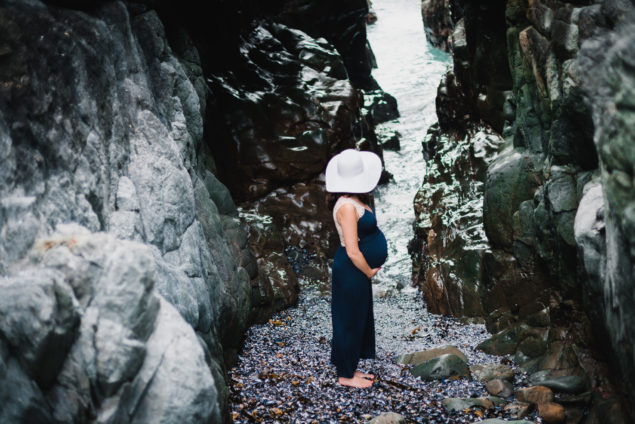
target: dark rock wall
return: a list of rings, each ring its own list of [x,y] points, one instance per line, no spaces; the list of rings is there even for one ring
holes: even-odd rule
[[[382,151],[374,132],[374,124],[395,117],[396,103],[393,98],[380,90],[370,73],[371,66],[367,52],[366,27],[367,5],[365,1],[336,2],[278,1],[259,8],[260,2],[247,3],[240,16],[231,18],[235,24],[219,23],[222,39],[235,46],[232,51],[223,53],[223,61],[219,63],[216,48],[207,35],[195,39],[206,64],[206,76],[212,93],[206,113],[206,128],[211,128],[205,140],[215,156],[224,158],[217,163],[219,179],[229,187],[246,219],[254,212],[261,216],[270,216],[275,228],[281,230],[285,248],[298,248],[312,253],[316,258],[301,275],[328,281],[327,259],[337,245],[321,176],[329,158],[347,147],[376,151],[381,157]]]
[[[616,1],[579,2],[510,0],[506,2],[459,2],[460,18],[453,21],[451,44],[455,64],[440,85],[437,99],[438,127],[430,130],[424,146],[433,174],[427,176],[415,202],[415,210],[423,208],[415,228],[417,236],[411,245],[415,261],[415,274],[431,309],[460,316],[485,316],[490,332],[517,326],[519,322],[529,323],[530,327],[550,329],[545,338],[547,356],[538,355],[535,349],[523,348],[523,337],[532,337],[524,329],[513,350],[530,369],[580,367],[589,372],[580,350],[603,351],[623,376],[628,393],[634,393],[632,314],[633,266],[633,166],[635,162],[633,109],[630,105],[634,84],[632,35],[635,19],[633,3]],[[481,142],[474,127],[483,124],[501,133],[505,141],[480,180],[485,185],[460,198],[466,202],[453,207],[454,187],[469,187],[480,174],[451,158],[459,156],[465,134],[472,137],[475,151]],[[482,218],[486,239],[473,263],[466,265],[452,247],[466,229],[465,217],[479,212],[478,206],[468,207],[470,200],[484,198]],[[455,175],[437,178],[437,164],[457,163]],[[546,359],[559,353],[575,360],[559,363]],[[440,234],[447,235],[443,242],[436,241]],[[479,227],[478,218],[470,221]]]

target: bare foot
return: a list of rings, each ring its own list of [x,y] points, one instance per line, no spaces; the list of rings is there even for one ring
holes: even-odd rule
[[[370,380],[361,377],[355,376],[352,378],[347,378],[339,377],[338,382],[340,385],[353,387],[358,388],[367,388],[372,386],[373,382]]]
[[[369,374],[363,373],[359,371],[355,371],[354,376],[372,380],[375,378],[373,374]]]

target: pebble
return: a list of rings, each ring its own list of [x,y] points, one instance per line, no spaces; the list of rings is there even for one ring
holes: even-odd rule
[[[491,409],[474,408],[458,411],[446,411],[442,401],[447,398],[474,398],[488,396],[483,382],[465,379],[450,379],[426,382],[410,374],[410,365],[396,364],[397,356],[405,352],[417,352],[445,345],[453,345],[465,352],[471,364],[490,364],[502,360],[477,350],[475,346],[490,336],[481,324],[464,325],[451,318],[428,314],[418,292],[395,292],[374,301],[377,348],[376,360],[362,360],[358,369],[375,374],[374,386],[367,390],[344,387],[337,384],[335,369],[329,362],[331,332],[330,297],[310,284],[302,283],[298,306],[274,315],[268,323],[251,327],[237,364],[229,373],[231,411],[235,423],[270,422],[324,423],[363,422],[387,412],[399,413],[408,423],[469,423],[486,418],[505,418],[509,416],[500,404]],[[419,328],[417,332],[405,330]]]

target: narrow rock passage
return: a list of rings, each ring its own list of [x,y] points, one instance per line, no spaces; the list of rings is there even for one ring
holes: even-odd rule
[[[401,135],[401,150],[384,152],[387,169],[395,176],[393,182],[376,190],[376,202],[379,225],[389,240],[389,259],[376,279],[374,304],[377,339],[377,359],[360,363],[360,370],[376,374],[375,385],[366,390],[337,386],[335,370],[329,363],[331,334],[330,294],[304,281],[298,306],[278,314],[266,324],[251,328],[237,366],[230,371],[232,412],[235,422],[286,422],[313,423],[366,422],[383,413],[394,412],[402,415],[407,422],[436,423],[469,423],[489,417],[503,417],[502,408],[463,408],[449,413],[442,403],[445,398],[474,398],[488,396],[484,383],[476,380],[453,378],[425,382],[410,372],[411,365],[399,365],[395,359],[403,353],[421,351],[444,345],[454,345],[467,355],[469,365],[509,363],[509,358],[493,357],[476,350],[477,344],[489,337],[483,325],[461,324],[450,318],[428,314],[418,292],[410,286],[411,266],[406,244],[412,236],[412,201],[424,175],[421,142],[429,125],[436,121],[435,106],[436,88],[449,60],[445,54],[428,46],[423,31],[418,0],[375,0],[373,5],[380,20],[369,29],[369,38],[379,65],[374,75],[382,87],[398,99],[401,119],[379,126],[378,132],[398,131]],[[522,383],[523,373],[516,372],[516,383]]]
[[[441,345],[452,344],[460,348],[468,357],[471,364],[499,362],[501,358],[492,358],[476,350],[475,346],[487,337],[484,327],[479,325],[459,325],[453,319],[427,314],[416,293],[400,293],[375,300],[375,311],[377,338],[377,359],[362,361],[359,369],[376,374],[376,382],[372,388],[365,390],[348,388],[337,385],[334,367],[329,364],[331,330],[329,297],[321,295],[315,287],[304,286],[299,305],[275,316],[266,324],[252,327],[248,333],[247,341],[237,366],[230,371],[233,419],[238,423],[257,422],[305,422],[310,423],[365,422],[385,412],[398,412],[409,422],[472,422],[483,415],[479,409],[450,413],[446,412],[442,404],[443,399],[451,397],[465,398],[487,396],[483,383],[458,379],[425,382],[411,374],[408,366],[396,364],[396,356],[407,351],[424,350]],[[501,412],[494,410],[489,412],[493,416]]]

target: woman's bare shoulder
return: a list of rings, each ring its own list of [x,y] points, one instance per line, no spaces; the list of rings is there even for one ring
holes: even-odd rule
[[[356,209],[355,205],[351,202],[342,202],[342,203],[337,210],[336,214],[338,215],[342,214],[347,215],[352,213],[356,213]]]

